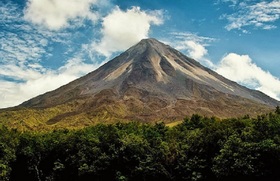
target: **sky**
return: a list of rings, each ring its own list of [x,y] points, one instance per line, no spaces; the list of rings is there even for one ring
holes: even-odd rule
[[[33,97],[55,89],[76,79],[94,70],[141,40],[145,38],[155,38],[173,47],[227,78],[252,89],[259,90],[276,99],[280,100],[280,0],[151,0],[5,0],[0,0],[0,108],[15,106]]]

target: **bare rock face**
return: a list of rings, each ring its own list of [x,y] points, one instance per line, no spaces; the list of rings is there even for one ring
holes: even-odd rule
[[[67,104],[71,105],[71,109],[62,114],[57,115],[49,120],[48,124],[55,124],[64,120],[72,121],[70,118],[80,119],[76,117],[88,118],[86,120],[99,119],[103,114],[104,119],[113,120],[138,120],[147,122],[154,121],[168,121],[179,120],[194,113],[210,116],[224,117],[241,116],[246,114],[253,115],[263,113],[269,111],[279,104],[279,102],[258,91],[251,90],[225,78],[213,71],[203,66],[196,61],[184,55],[178,51],[154,39],[145,39],[91,73],[55,90],[34,98],[21,104],[18,108],[47,109]]]

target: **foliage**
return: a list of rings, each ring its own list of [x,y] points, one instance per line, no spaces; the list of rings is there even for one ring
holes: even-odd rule
[[[259,116],[255,119],[248,116],[242,118],[221,120],[214,118],[209,118],[194,114],[191,118],[186,118],[182,123],[172,127],[168,127],[164,123],[150,124],[142,124],[135,122],[111,124],[107,125],[101,124],[78,130],[59,129],[48,132],[22,132],[4,127],[0,127],[0,180],[46,180],[189,180],[193,181],[200,180],[280,180],[280,116],[278,108],[274,113]]]
[[[9,180],[11,169],[12,171],[11,164],[11,163],[15,161],[16,159],[16,151],[18,144],[18,135],[16,131],[14,130],[9,130],[5,127],[4,126],[0,126],[0,180]]]

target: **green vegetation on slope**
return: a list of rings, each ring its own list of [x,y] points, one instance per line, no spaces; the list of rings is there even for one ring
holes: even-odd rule
[[[280,180],[280,111],[278,107],[275,112],[265,115],[261,115],[256,118],[251,118],[247,116],[237,119],[218,120],[214,118],[209,118],[194,114],[190,119],[186,118],[181,124],[169,127],[162,123],[153,124],[127,123],[121,123],[105,125],[101,124],[77,130],[60,129],[42,133],[33,131],[21,132],[14,129],[10,130],[4,126],[0,127],[0,180],[47,180],[235,180],[239,179],[246,180]]]

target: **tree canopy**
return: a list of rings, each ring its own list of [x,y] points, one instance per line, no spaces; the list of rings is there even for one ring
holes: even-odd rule
[[[14,129],[9,129],[3,126],[0,127],[0,180],[46,180],[156,180],[235,180],[239,179],[254,180],[280,180],[280,115],[278,107],[275,112],[253,118],[246,116],[242,118],[235,118],[222,120],[195,115],[190,118],[186,118],[182,123],[173,127],[168,127],[164,123],[150,124],[142,124],[137,122],[109,124],[110,125],[100,124],[78,130],[71,130],[63,129],[46,132],[38,132],[32,131],[20,132]]]

